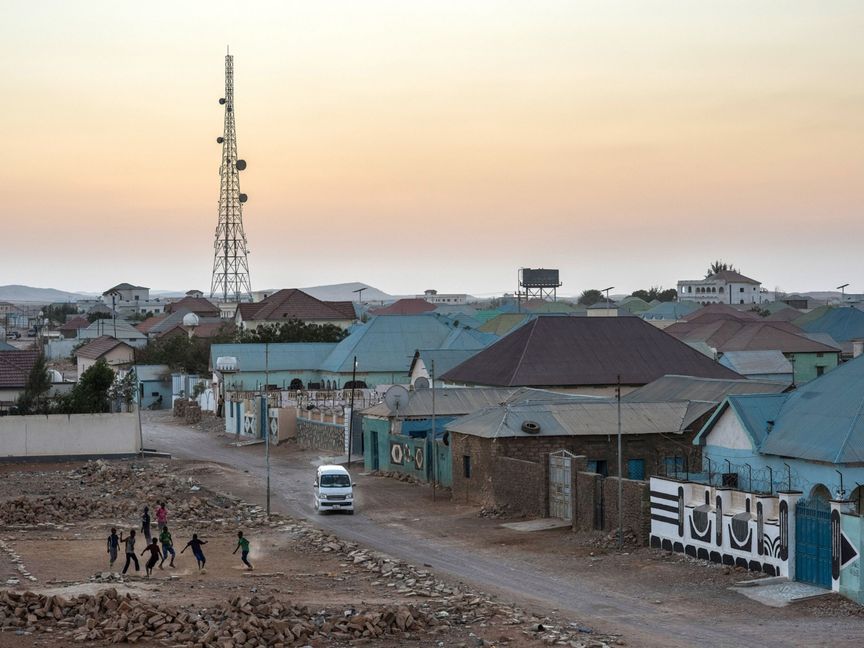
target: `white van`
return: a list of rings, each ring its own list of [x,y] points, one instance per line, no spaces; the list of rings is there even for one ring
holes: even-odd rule
[[[314,486],[314,508],[319,513],[326,511],[343,510],[353,515],[354,507],[353,486],[350,475],[344,467],[337,465],[322,465],[317,470]]]

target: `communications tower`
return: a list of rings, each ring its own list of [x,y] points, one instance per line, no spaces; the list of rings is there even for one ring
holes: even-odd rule
[[[248,196],[240,192],[239,173],[246,168],[245,160],[237,158],[233,84],[233,57],[228,53],[225,58],[225,94],[218,102],[224,106],[224,134],[216,139],[222,146],[222,155],[219,173],[220,177],[219,212],[214,245],[214,257],[210,297],[220,299],[224,302],[251,301],[252,297],[247,255],[248,251],[242,218],[242,207]]]

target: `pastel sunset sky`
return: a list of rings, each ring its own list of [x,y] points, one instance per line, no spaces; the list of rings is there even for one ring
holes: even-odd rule
[[[864,3],[857,1],[546,1],[154,2],[5,0],[0,18],[3,143],[1,282],[97,292],[124,280],[160,289],[209,289],[218,196],[224,60],[226,44],[235,56],[235,95],[239,152],[249,165],[241,177],[253,289],[363,281],[392,293],[416,293],[428,288],[485,295],[514,290],[517,267],[560,267],[565,294],[614,285],[617,293],[701,276],[710,261],[722,257],[771,289],[826,290],[850,281],[849,291],[864,292],[860,244],[864,236]]]

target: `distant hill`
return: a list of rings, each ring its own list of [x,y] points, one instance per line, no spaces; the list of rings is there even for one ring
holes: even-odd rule
[[[15,303],[42,303],[46,304],[56,302],[71,302],[86,298],[83,294],[67,292],[50,288],[40,288],[21,285],[6,285],[0,287],[0,301],[5,301]]]
[[[359,295],[353,291],[363,288],[362,299],[365,302],[390,302],[395,300],[394,296],[388,294],[378,289],[361,282],[351,282],[347,283],[301,288],[302,291],[314,297],[323,301],[357,301]]]

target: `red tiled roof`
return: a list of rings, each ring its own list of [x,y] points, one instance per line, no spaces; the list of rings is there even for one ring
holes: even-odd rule
[[[676,323],[663,330],[683,341],[702,341],[721,352],[734,351],[778,350],[784,353],[804,353],[819,352],[838,353],[840,349],[806,338],[800,329],[786,322],[779,322],[722,320],[703,324],[692,322]]]
[[[187,296],[175,302],[169,304],[165,306],[165,313],[171,313],[176,312],[181,309],[203,316],[219,316],[220,312],[219,308],[207,299]]]
[[[416,315],[435,310],[436,306],[420,298],[408,298],[401,299],[388,306],[377,309],[371,312],[375,315]]]
[[[707,357],[647,322],[635,317],[587,317],[539,316],[444,374],[441,378],[451,382],[495,386],[562,387],[615,385],[619,377],[624,385],[644,385],[664,375],[672,374],[711,378],[740,379],[739,375]]]
[[[74,317],[64,323],[58,327],[57,331],[75,331],[80,329],[85,328],[90,325],[89,320],[85,317]]]
[[[135,325],[135,328],[140,332],[145,334],[149,333],[152,328],[168,316],[164,314],[152,316]]]
[[[241,304],[237,307],[243,320],[281,321],[286,319],[311,320],[336,320],[355,319],[355,312],[351,302],[325,302],[317,299],[298,289],[283,289],[256,304]]]
[[[5,351],[0,351],[0,388],[14,388],[25,387],[30,373],[39,356],[39,352],[34,350],[9,350]]]
[[[76,355],[83,358],[92,359],[98,359],[118,346],[123,345],[131,348],[131,346],[124,342],[116,339],[110,336],[102,336],[96,339],[77,350]]]

